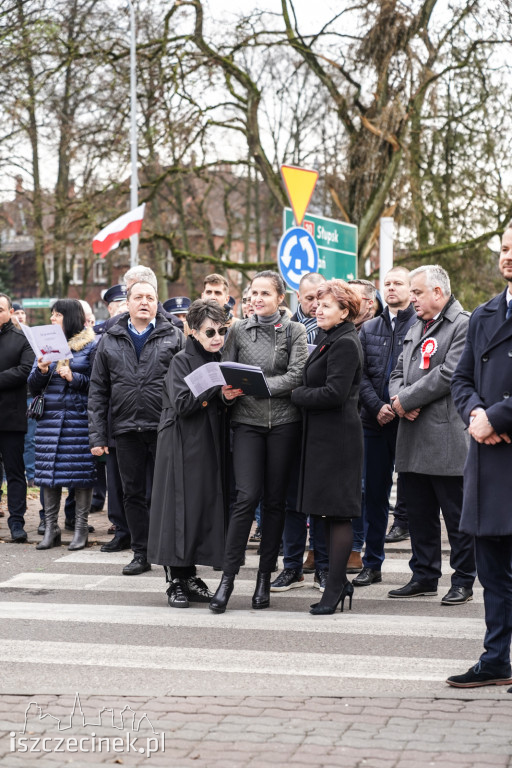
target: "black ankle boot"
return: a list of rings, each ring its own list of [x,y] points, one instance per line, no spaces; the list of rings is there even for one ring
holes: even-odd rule
[[[270,603],[270,587],[271,573],[266,573],[258,571],[255,591],[252,598],[252,605],[253,609],[263,609],[269,607]]]
[[[214,595],[209,604],[209,609],[213,612],[219,614],[224,613],[233,590],[234,586],[235,574],[227,574],[223,573],[220,583]]]

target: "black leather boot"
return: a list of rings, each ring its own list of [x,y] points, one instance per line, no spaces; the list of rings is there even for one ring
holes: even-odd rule
[[[58,518],[59,508],[57,505],[45,510],[45,525],[44,536],[43,538],[36,547],[37,550],[45,550],[57,546],[61,546],[61,531],[58,525]]]
[[[270,603],[270,587],[271,573],[266,573],[258,571],[255,591],[252,598],[252,605],[253,609],[263,609],[269,607]]]
[[[90,504],[90,500],[92,496],[92,489],[77,489],[75,491],[75,523],[74,534],[71,542],[67,549],[73,551],[85,548],[88,542],[88,517]]]
[[[223,574],[220,583],[214,595],[209,604],[209,609],[215,613],[220,614],[225,612],[228,602],[234,587],[235,574]]]

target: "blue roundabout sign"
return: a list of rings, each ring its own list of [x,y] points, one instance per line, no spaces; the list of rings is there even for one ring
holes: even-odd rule
[[[300,281],[303,275],[312,272],[317,272],[319,257],[316,242],[310,233],[302,227],[292,227],[285,232],[279,241],[278,250],[278,264],[281,274],[288,286],[294,290],[298,290]]]

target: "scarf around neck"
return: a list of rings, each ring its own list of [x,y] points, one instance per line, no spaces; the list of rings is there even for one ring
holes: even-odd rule
[[[307,342],[311,344],[315,342],[318,327],[316,317],[307,317],[302,310],[300,304],[298,304],[296,313],[297,315],[297,320],[305,326],[307,334]]]

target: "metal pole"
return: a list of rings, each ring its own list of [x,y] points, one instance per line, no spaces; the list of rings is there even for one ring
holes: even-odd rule
[[[393,266],[394,225],[394,219],[391,217],[382,217],[380,220],[380,236],[379,251],[380,259],[379,282],[380,289],[382,293],[384,277]]]
[[[137,114],[136,87],[136,38],[135,11],[133,1],[129,0],[130,16],[130,90],[131,104],[130,115],[131,119],[130,130],[131,179],[130,194],[130,209],[135,209],[138,205],[137,147],[137,128],[136,124]],[[130,239],[130,267],[136,266],[139,263],[138,258],[138,235],[133,235]]]

